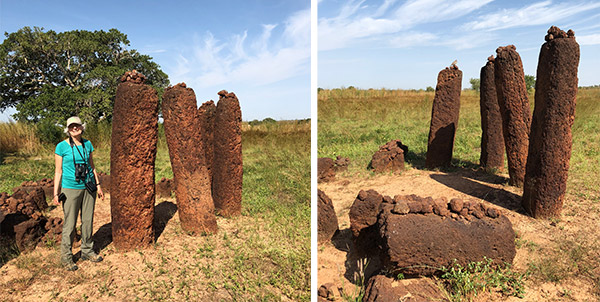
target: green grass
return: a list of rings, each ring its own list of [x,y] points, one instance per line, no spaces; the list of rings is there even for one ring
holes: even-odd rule
[[[524,280],[527,275],[513,271],[510,266],[500,267],[494,266],[491,259],[485,259],[482,261],[469,263],[464,267],[455,262],[451,267],[441,269],[443,273],[441,277],[444,281],[450,294],[452,301],[471,301],[480,294],[487,291],[498,291],[507,296],[513,296],[523,298],[524,294]]]
[[[115,288],[111,280],[110,271],[104,271],[103,276],[93,276],[81,269],[68,279],[66,284],[88,286],[87,294],[91,300],[117,296],[127,293],[132,300],[147,301],[200,300],[204,297],[217,297],[225,292],[226,300],[255,301],[281,301],[283,296],[294,301],[310,301],[310,121],[283,121],[274,123],[242,123],[242,144],[244,168],[241,217],[227,220],[227,227],[221,228],[217,234],[195,237],[187,237],[178,225],[173,233],[164,233],[152,249],[137,253],[126,253],[127,258],[140,258],[140,265],[133,270],[131,280],[121,287]],[[0,189],[9,192],[25,180],[37,180],[54,175],[53,146],[44,146],[43,152],[27,156],[20,152],[5,153],[4,160],[0,164]],[[87,135],[95,147],[95,162],[99,171],[110,172],[110,127],[103,125],[88,130]],[[156,168],[156,181],[163,177],[172,177],[168,152],[163,133],[160,126]],[[36,273],[34,278],[14,284],[20,288],[26,288],[45,277]],[[15,260],[25,269],[36,271],[33,265],[22,255]],[[169,248],[168,240],[182,240],[183,251],[174,251]],[[111,270],[132,269],[118,266],[116,262]],[[103,252],[108,254],[115,252],[109,245]],[[59,293],[57,299],[64,299],[64,293]],[[85,283],[93,278],[98,282]]]
[[[350,158],[349,174],[367,178],[373,173],[366,168],[379,146],[393,139],[399,139],[410,149],[405,158],[411,167],[422,169],[424,165],[434,92],[395,90],[384,90],[331,89],[318,91],[318,157],[331,157],[342,156]],[[582,212],[592,214],[600,212],[600,126],[600,87],[578,89],[576,114],[572,131],[572,150],[566,196],[569,206],[564,215],[575,216]],[[532,241],[517,241],[518,246],[526,248],[535,255],[526,269],[532,280],[559,282],[572,277],[581,276],[593,282],[596,293],[600,293],[600,259],[598,242],[587,243],[579,238],[575,240],[560,239],[558,233],[566,230],[562,225],[557,228],[555,238],[559,243],[546,249]],[[481,136],[479,95],[472,90],[462,90],[460,116],[454,144],[452,168],[446,169],[450,172],[460,169],[478,170]],[[592,228],[585,234],[596,239],[597,230]],[[534,91],[529,94],[530,105],[534,106]]]
[[[424,165],[434,92],[397,90],[375,90],[335,89],[318,91],[318,157],[334,157],[339,155],[350,158],[349,172],[369,175],[367,168],[373,154],[380,146],[393,139],[400,139],[409,149],[406,159],[410,165],[421,169]],[[576,116],[572,130],[573,140],[567,194],[595,202],[600,201],[600,177],[589,177],[593,175],[600,175],[600,134],[600,124],[597,118],[600,114],[600,88],[583,88],[578,91],[577,100]],[[474,168],[479,164],[481,136],[479,104],[479,94],[472,90],[463,90],[461,94],[461,104],[459,121],[456,133],[453,154],[453,163],[455,167]],[[534,108],[533,90],[529,95],[530,104]]]

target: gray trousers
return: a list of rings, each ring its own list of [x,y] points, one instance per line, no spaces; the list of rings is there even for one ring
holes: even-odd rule
[[[79,190],[75,189],[62,188],[62,192],[66,195],[67,198],[63,205],[64,218],[63,225],[61,247],[61,261],[66,262],[72,261],[73,254],[72,247],[76,232],[76,228],[77,216],[80,215],[81,219],[81,255],[93,255],[93,248],[92,234],[93,230],[93,217],[95,205],[96,194],[92,195],[84,189]]]

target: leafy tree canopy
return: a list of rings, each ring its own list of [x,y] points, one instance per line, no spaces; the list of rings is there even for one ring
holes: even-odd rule
[[[134,50],[126,50],[130,43],[126,35],[116,29],[93,31],[79,30],[57,33],[51,30],[45,32],[43,28],[24,27],[13,33],[5,33],[6,38],[0,46],[0,112],[11,106],[16,106],[17,113],[13,116],[18,120],[35,122],[48,121],[61,124],[70,116],[79,115],[86,123],[104,119],[111,120],[116,90],[121,75],[130,70],[135,69],[148,77],[145,83],[154,87],[162,94],[163,89],[169,85],[168,77],[148,55],[143,55]]]
[[[536,81],[535,76],[529,75],[525,75],[524,77],[526,85],[527,92],[528,91],[529,91],[534,88],[535,88],[535,83]]]
[[[470,80],[471,88],[477,92],[479,92],[480,88],[480,79],[476,78],[471,78]]]

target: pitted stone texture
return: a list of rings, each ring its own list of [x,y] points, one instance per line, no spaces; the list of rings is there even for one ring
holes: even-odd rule
[[[408,147],[402,144],[401,140],[392,140],[384,145],[380,146],[378,151],[373,154],[371,162],[371,166],[376,173],[389,172],[398,172],[404,170],[404,161],[405,155],[408,151]]]
[[[44,178],[38,181],[24,181],[21,185],[20,189],[21,188],[28,192],[34,190],[38,187],[42,188],[45,194],[46,198],[51,199],[53,198],[53,188],[54,182],[52,178]],[[43,210],[47,207],[43,206]]]
[[[532,217],[552,217],[559,216],[562,208],[566,187],[572,143],[572,135],[571,130],[574,120],[578,82],[579,46],[574,37],[574,33],[568,34],[553,25],[548,31],[548,42],[544,43],[541,48],[537,72],[535,96],[535,106],[532,123],[522,205]]]
[[[201,135],[203,145],[203,149],[205,152],[205,162],[208,169],[209,176],[212,186],[212,171],[214,152],[214,132],[216,112],[216,106],[212,100],[210,100],[202,104],[198,109],[200,121]]]
[[[454,65],[439,72],[435,95],[433,102],[431,119],[426,158],[426,167],[431,169],[438,167],[449,166],[451,162],[455,135],[458,124],[459,117],[462,76],[462,72]]]
[[[335,172],[347,171],[350,161],[348,157],[337,156],[335,161],[334,162],[334,168]]]
[[[438,272],[438,268],[443,266],[450,267],[455,259],[464,266],[473,261],[481,261],[485,257],[493,260],[495,264],[512,263],[516,252],[514,242],[515,235],[510,222],[505,215],[501,215],[495,210],[491,211],[481,203],[471,202],[463,202],[462,209],[456,219],[452,219],[434,212],[433,214],[423,210],[424,207],[433,203],[435,207],[439,202],[425,198],[420,201],[412,201],[421,205],[418,209],[405,214],[398,214],[393,211],[393,205],[383,204],[376,224],[379,236],[380,254],[382,262],[387,269],[396,273],[401,272],[408,275],[431,275]],[[453,210],[458,206],[457,202],[451,202]]]
[[[318,243],[328,242],[339,228],[336,213],[332,202],[330,198],[322,191],[318,189]]]
[[[111,181],[111,179],[110,175],[102,172],[98,172],[98,176],[101,186],[103,193],[110,193]]]
[[[335,164],[334,160],[330,158],[325,157],[323,158],[318,158],[317,166],[318,170],[318,182],[329,182],[335,180],[336,173],[335,168]]]
[[[156,193],[158,197],[165,198],[170,198],[172,194],[173,190],[173,179],[168,179],[163,177],[157,184],[156,182]]]
[[[127,250],[148,246],[154,241],[154,231],[153,227],[155,195],[155,181],[154,176],[158,134],[158,98],[156,90],[147,85],[127,81],[121,83],[117,88],[113,116],[111,146],[111,185],[110,190],[111,196],[112,237],[115,245],[118,249]]]
[[[214,140],[213,175],[213,197],[216,210],[221,215],[226,217],[240,215],[241,211],[242,185],[243,167],[242,162],[241,125],[242,117],[239,102],[234,93],[229,93],[223,90],[218,93],[220,97],[217,106],[215,117]]]
[[[425,278],[395,280],[382,275],[377,275],[370,278],[367,284],[363,301],[368,302],[395,302],[399,301],[414,302],[448,301],[447,294],[442,291],[431,279]]]
[[[375,190],[361,190],[358,194],[349,211],[350,229],[352,233],[357,250],[362,253],[370,253],[377,245],[377,232],[376,228],[377,216],[379,214],[381,205],[384,201],[384,197]]]
[[[495,169],[502,170],[504,166],[504,152],[505,154],[504,140],[502,132],[502,119],[498,102],[494,77],[494,58],[491,56],[485,66],[481,68],[480,78],[481,82],[480,89],[480,103],[481,123],[482,131],[481,146],[480,165],[489,170]]]
[[[33,250],[42,237],[45,235],[46,231],[44,228],[48,218],[42,217],[39,219],[30,219],[26,221],[20,223],[14,226],[15,238],[17,246],[21,252],[29,251]]]
[[[139,84],[143,84],[146,79],[146,78],[143,74],[138,72],[134,69],[134,70],[126,72],[121,78],[121,82],[129,82]]]
[[[523,185],[529,140],[529,135],[531,120],[531,115],[521,59],[514,45],[510,45],[505,47],[500,47],[496,50],[497,54],[494,64],[494,79],[496,87],[496,91],[502,119],[503,134],[508,163],[509,177],[510,177],[509,184],[518,187],[522,187]]]
[[[217,224],[214,212],[214,205],[211,192],[211,182],[205,160],[205,152],[202,140],[200,119],[196,104],[196,98],[193,90],[179,84],[164,90],[162,109],[164,121],[165,134],[174,176],[174,187],[181,226],[184,231],[198,235],[217,232]]]

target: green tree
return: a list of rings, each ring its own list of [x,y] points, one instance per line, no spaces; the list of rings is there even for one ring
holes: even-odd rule
[[[477,92],[479,92],[480,88],[480,79],[476,78],[471,78],[470,80],[471,88]]]
[[[525,75],[524,77],[526,85],[527,92],[528,91],[532,90],[531,89],[535,88],[535,84],[536,80],[534,76],[530,75]]]
[[[17,120],[35,122],[44,121],[60,123],[70,116],[77,114],[87,123],[103,119],[111,120],[116,90],[121,75],[129,70],[136,69],[147,77],[146,83],[156,88],[160,95],[169,82],[168,77],[150,57],[125,48],[131,44],[126,35],[116,29],[93,31],[79,30],[57,33],[51,30],[45,32],[43,28],[24,27],[13,33],[5,33],[6,38],[0,46],[0,111],[13,106],[18,110],[14,116]]]

